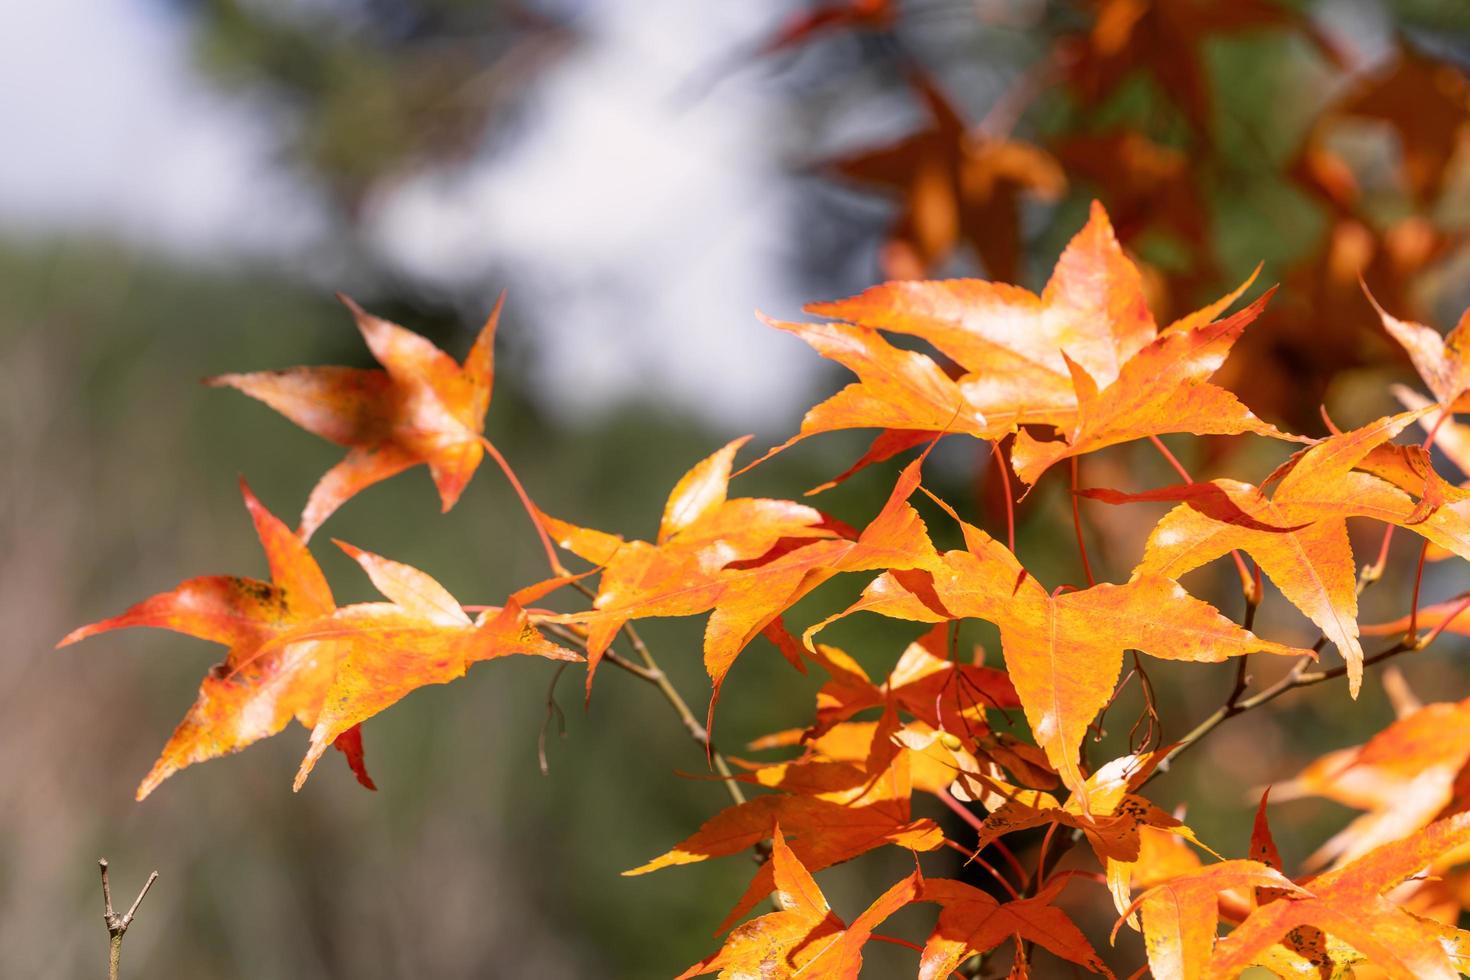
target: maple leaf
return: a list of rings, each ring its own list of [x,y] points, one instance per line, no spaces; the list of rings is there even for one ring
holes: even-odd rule
[[[1360,746],[1334,751],[1315,760],[1290,781],[1274,788],[1278,801],[1318,795],[1365,812],[1320,847],[1306,862],[1308,867],[1320,867],[1334,861],[1352,861],[1379,846],[1420,830],[1442,814],[1455,796],[1457,782],[1470,756],[1470,699],[1461,702],[1428,704],[1402,717]]]
[[[138,788],[137,800],[145,798],[165,779],[184,767],[237,751],[286,727],[294,717],[309,729],[316,725],[319,708],[336,667],[331,650],[310,642],[286,647],[274,642],[306,623],[331,614],[337,608],[324,576],[302,540],[273,515],[253,495],[242,478],[239,486],[271,569],[270,583],[243,577],[213,576],[189,579],[172,590],[144,600],[118,616],[74,630],[57,645],[62,647],[113,629],[144,626],[169,629],[230,647],[226,659],[204,677],[197,699]],[[362,765],[360,733],[350,728],[336,735],[364,786],[373,787]]]
[[[1096,18],[1090,31],[1083,37],[1064,42],[1073,53],[1067,58],[1069,82],[1089,107],[1110,96],[1124,80],[1141,70],[1152,75],[1165,95],[1176,102],[1196,133],[1207,140],[1212,130],[1213,102],[1208,82],[1208,71],[1202,59],[1206,39],[1215,36],[1271,28],[1298,28],[1332,61],[1338,58],[1331,44],[1305,18],[1269,0],[1233,0],[1229,3],[1211,3],[1198,0],[1095,0]]]
[[[808,637],[836,619],[864,609],[894,618],[932,623],[975,617],[998,625],[1007,669],[1037,742],[1069,788],[1085,792],[1077,755],[1088,724],[1110,699],[1125,650],[1132,648],[1166,659],[1214,662],[1256,651],[1293,656],[1310,652],[1259,639],[1158,572],[1140,568],[1125,585],[1101,584],[1079,591],[1050,596],[1007,548],[950,511],[963,529],[968,550],[946,552],[935,570],[912,577],[886,573],[869,584],[858,603],[809,631]]]
[[[1140,912],[1150,970],[1157,980],[1193,980],[1206,975],[1218,930],[1221,905],[1231,893],[1251,893],[1257,888],[1274,888],[1286,893],[1297,893],[1301,890],[1277,869],[1256,860],[1230,860],[1216,863],[1171,878],[1146,890],[1120,918],[1114,932],[1135,908]]]
[[[1406,634],[1411,622],[1418,628],[1436,629],[1460,635],[1470,635],[1470,607],[1466,604],[1467,595],[1462,595],[1454,599],[1421,607],[1413,617],[1407,615],[1385,623],[1362,625],[1361,634],[1387,636]]]
[[[853,792],[853,784],[842,771],[828,770],[834,778],[813,782],[788,781],[786,785],[812,788],[813,794],[783,793],[761,796],[721,811],[673,849],[623,874],[639,875],[663,868],[739,853],[769,838],[778,824],[792,835],[792,848],[804,866],[815,872],[889,843],[915,851],[935,849],[943,844],[943,833],[931,819],[913,819],[910,810],[911,782],[909,753],[897,751],[891,740],[894,724],[876,726],[869,749],[865,781]],[[738,920],[773,889],[772,867],[764,864],[724,926]]]
[[[729,563],[758,559],[780,549],[808,540],[857,534],[814,508],[790,501],[761,498],[728,498],[728,489],[734,457],[750,436],[732,441],[690,469],[676,484],[666,503],[655,542],[628,541],[619,536],[577,526],[543,514],[539,517],[561,547],[602,568],[593,613],[567,615],[561,621],[587,624],[588,692],[598,664],[620,629],[632,619],[694,615],[710,611],[726,594],[733,574],[724,570]]]
[[[989,951],[1011,938],[1019,945],[1032,942],[1058,956],[1103,976],[1113,976],[1079,928],[1053,902],[1070,879],[1055,876],[1034,895],[1002,904],[988,894],[963,882],[947,879],[925,880],[917,901],[941,904],[939,919],[925,946],[921,958],[919,980],[943,980],[969,958]]]
[[[922,456],[904,469],[883,509],[861,533],[852,538],[836,538],[830,529],[817,527],[819,512],[788,502],[779,502],[778,513],[795,515],[796,536],[785,532],[773,541],[773,524],[744,519],[710,551],[696,550],[693,559],[681,549],[664,546],[638,549],[625,568],[613,564],[625,546],[619,539],[599,534],[583,539],[574,528],[551,521],[549,525],[566,546],[593,561],[617,569],[615,590],[603,581],[593,610],[556,617],[553,621],[587,624],[589,631],[589,655],[610,643],[613,633],[629,620],[657,616],[680,616],[712,611],[705,630],[704,662],[713,686],[708,716],[711,722],[723,680],[741,651],[785,611],[818,586],[841,573],[890,568],[914,568],[933,559],[922,519],[907,500],[919,483]],[[762,535],[768,553],[749,561],[740,561],[742,552],[731,544],[735,533]]]
[[[904,202],[880,259],[885,274],[893,278],[917,278],[942,265],[962,240],[974,248],[989,275],[1006,281],[1018,277],[1021,248],[1019,205],[1023,194],[1054,200],[1066,186],[1066,178],[1053,157],[1030,143],[989,136],[970,129],[954,106],[926,75],[910,70],[908,81],[929,114],[931,125],[892,144],[829,162],[825,167],[846,178],[896,193]]]
[[[788,845],[779,825],[774,829],[769,876],[779,899],[779,910],[754,919],[732,931],[719,952],[686,970],[677,980],[684,980],[718,970],[722,980],[741,980],[750,976],[777,980],[799,976],[813,980],[856,980],[862,965],[862,950],[876,926],[900,908],[914,901],[925,883],[919,870],[887,890],[848,926],[834,914],[810,872]]]
[[[977,778],[981,775],[999,775],[985,772],[977,753],[993,760],[1001,760],[1008,770],[1018,771],[1035,783],[1055,785],[1055,778],[1035,748],[991,732],[964,742],[921,721],[910,721],[892,730],[891,739],[897,748],[908,755],[911,789],[936,795],[945,790],[965,800],[970,798],[965,774]],[[851,770],[862,773],[860,783],[867,784],[867,770],[872,759],[875,733],[882,721],[844,722],[815,737],[803,729],[790,729],[772,733],[752,742],[749,747],[756,750],[800,746],[807,752],[793,763],[771,765],[730,760],[753,768],[746,780],[771,787],[791,786],[790,767],[826,762],[855,764]],[[858,783],[844,783],[849,788]]]
[[[1139,270],[1123,253],[1103,207],[1095,202],[1087,225],[1069,242],[1042,294],[979,279],[886,283],[846,300],[808,305],[808,312],[848,321],[864,329],[778,324],[855,371],[861,380],[809,412],[797,436],[773,452],[815,433],[845,428],[882,426],[888,431],[852,471],[916,443],[915,431],[968,434],[994,440],[1025,424],[1048,424],[1068,434],[1068,442],[1040,443],[1023,432],[1015,448],[1018,475],[1029,484],[1058,459],[1152,434],[1183,431],[1224,434],[1246,432],[1290,438],[1257,418],[1228,391],[1207,382],[1245,327],[1262,310],[1265,298],[1231,317],[1215,320],[1254,281],[1159,331],[1148,308]],[[875,331],[908,334],[927,341],[965,372],[951,381],[926,354],[894,350]]]
[[[1440,404],[1450,406],[1470,385],[1470,308],[1466,311],[1455,328],[1447,335],[1423,324],[1399,319],[1382,308],[1364,286],[1365,293],[1379,315],[1385,329],[1404,349],[1422,379]]]
[[[1199,844],[1191,829],[1135,792],[1154,771],[1163,756],[1157,753],[1123,756],[1099,768],[1064,804],[1048,793],[1032,790],[1021,790],[982,776],[961,775],[961,781],[979,784],[973,796],[990,811],[977,832],[976,853],[1008,833],[1045,825],[1062,825],[1081,831],[1106,871],[1107,884],[1120,911],[1126,908],[1137,865],[1142,860],[1143,832],[1149,829],[1165,831]]]
[[[582,657],[545,639],[530,623],[516,596],[501,608],[486,608],[475,622],[438,582],[419,570],[336,541],[345,552],[357,561],[390,603],[362,603],[343,607],[280,638],[277,642],[295,645],[303,641],[328,648],[336,665],[312,730],[310,747],[295,778],[294,789],[299,790],[328,744],[422,686],[456,681],[473,663],[513,655],[530,655],[565,661],[579,661]]]
[[[858,663],[840,649],[816,645],[807,655],[827,671],[832,679],[817,692],[817,723],[807,734],[815,736],[869,708],[891,704],[934,728],[956,733],[974,734],[974,729],[984,729],[986,709],[1003,710],[1021,705],[1006,673],[979,664],[961,664],[946,658],[947,627],[941,624],[905,648],[883,685],[876,685]]]
[[[1269,498],[1261,487],[1224,479],[1133,494],[1088,489],[1084,494],[1113,504],[1136,500],[1184,500],[1162,519],[1151,534],[1139,569],[1175,578],[1233,550],[1247,552],[1290,602],[1310,618],[1339,650],[1347,665],[1351,693],[1355,698],[1361,685],[1363,653],[1358,638],[1355,570],[1345,522],[1348,517],[1365,517],[1405,527],[1462,557],[1470,558],[1470,524],[1448,507],[1420,519],[1419,507],[1405,492],[1376,476],[1351,471],[1373,450],[1405,429],[1422,412],[1405,412],[1321,441],[1278,470],[1279,481]]]
[[[1470,79],[1452,63],[1429,58],[1402,47],[1396,60],[1352,87],[1333,111],[1339,115],[1378,119],[1393,127],[1399,138],[1401,159],[1410,190],[1420,203],[1434,202],[1443,188],[1450,162],[1470,134]]]
[[[1274,291],[1269,291],[1256,302],[1226,319],[1189,326],[1174,325],[1121,366],[1117,379],[1101,390],[1082,368],[1069,360],[1078,409],[1065,441],[1040,442],[1024,429],[1018,436],[1011,455],[1016,474],[1024,482],[1034,484],[1041,474],[1057,461],[1139,438],[1177,432],[1224,435],[1250,432],[1275,438],[1299,440],[1258,419],[1233,393],[1206,381],[1224,362],[1234,342],[1263,309]]]
[[[1384,893],[1452,851],[1470,844],[1470,814],[1462,814],[1435,823],[1416,834],[1381,846],[1342,867],[1303,881],[1284,897],[1260,906],[1215,947],[1207,975],[1214,977],[1233,977],[1264,956],[1295,928],[1314,927],[1348,944],[1391,977],[1406,980],[1455,979],[1467,962],[1462,951],[1470,934],[1408,913],[1384,897]],[[1201,937],[1195,937],[1194,943],[1202,947]]]
[[[428,464],[445,512],[456,503],[487,450],[482,430],[493,387],[493,340],[504,299],[501,295],[462,366],[423,337],[369,313],[345,296],[338,296],[351,311],[367,345],[383,368],[301,367],[278,371],[221,375],[205,380],[209,385],[233,387],[270,406],[305,429],[348,448],[348,456],[326,473],[314,487],[302,515],[300,533],[306,540],[343,503],[367,487],[418,464]]]

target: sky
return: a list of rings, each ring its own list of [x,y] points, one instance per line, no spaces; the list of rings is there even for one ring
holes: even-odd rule
[[[789,193],[770,134],[779,99],[754,71],[733,73],[695,102],[679,97],[690,80],[772,26],[772,8],[746,4],[691,5],[683,0],[620,0],[588,5],[577,25],[584,39],[531,88],[524,132],[499,152],[445,170],[421,172],[369,204],[366,239],[386,266],[430,287],[489,298],[505,287],[518,320],[536,330],[533,389],[569,422],[623,399],[656,396],[717,426],[777,432],[793,428],[817,361],[802,345],[757,323],[755,309],[793,317],[801,304],[793,289]],[[280,162],[282,129],[269,106],[213,90],[193,69],[188,21],[163,4],[124,0],[50,0],[15,7],[0,46],[0,89],[20,96],[0,100],[0,127],[15,138],[0,159],[0,233],[45,239],[60,234],[97,234],[185,263],[226,269],[270,265],[327,290],[341,286],[342,250],[309,186]]]

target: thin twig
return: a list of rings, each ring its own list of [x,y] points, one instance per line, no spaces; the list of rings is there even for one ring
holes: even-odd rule
[[[547,733],[553,720],[557,721],[559,737],[566,737],[566,723],[565,714],[556,699],[556,687],[569,664],[564,662],[557,667],[549,684],[546,703],[547,711],[538,736],[537,753],[540,770],[544,776],[549,774],[549,766],[546,749]]]
[[[109,980],[118,980],[122,939],[133,920],[138,908],[159,875],[157,870],[152,871],[142,888],[126,913],[119,915],[113,910],[109,879],[109,863],[103,858],[98,860],[104,901],[104,920],[110,937],[109,952]]]
[[[603,659],[616,664],[655,686],[674,710],[691,738],[706,751],[711,764],[719,775],[732,801],[737,805],[746,802],[746,797],[724,757],[715,748],[705,726],[701,723],[658,664],[649,648],[631,623],[624,623],[621,630],[641,662],[642,666],[616,658],[611,650],[604,652]],[[580,581],[570,583],[589,599],[595,599],[595,592]]]
[[[1154,773],[1145,780],[1145,784],[1164,771],[1182,754],[1215,728],[1232,718],[1261,706],[1292,690],[1317,684],[1343,676],[1347,673],[1347,665],[1343,665],[1325,670],[1309,672],[1305,670],[1312,658],[1302,657],[1283,678],[1249,698],[1229,700],[1182,738],[1166,755]],[[1361,665],[1365,668],[1419,648],[1428,642],[1403,640],[1364,659]]]

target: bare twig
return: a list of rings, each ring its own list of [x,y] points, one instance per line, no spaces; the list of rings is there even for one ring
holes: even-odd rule
[[[108,980],[118,980],[122,939],[130,925],[139,906],[159,875],[158,871],[153,870],[126,913],[119,915],[114,911],[110,894],[109,867],[107,859],[99,859],[102,891],[104,900],[104,919],[110,938]]]
[[[722,783],[733,802],[739,804],[746,802],[746,798],[726,760],[714,747],[706,727],[701,723],[658,664],[651,651],[631,623],[624,623],[621,630],[641,662],[641,666],[618,657],[610,649],[603,654],[603,659],[616,665],[655,686],[674,710],[690,737],[700,746],[705,749],[711,764],[721,778]],[[595,593],[581,581],[570,583],[587,598],[595,600]]]

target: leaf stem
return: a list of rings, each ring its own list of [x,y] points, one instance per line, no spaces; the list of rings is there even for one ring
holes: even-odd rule
[[[508,462],[490,440],[482,435],[479,440],[485,450],[497,464],[511,485],[532,523],[540,540],[553,574],[558,576],[567,574],[566,569],[561,565],[550,537],[540,517],[540,513],[531,500],[527,492]]]
[[[1078,459],[1075,455],[1070,460],[1071,488],[1071,501],[1073,521],[1080,555],[1085,577],[1089,588],[1096,584],[1090,564],[1086,547],[1080,515],[1080,505],[1078,492]]]

